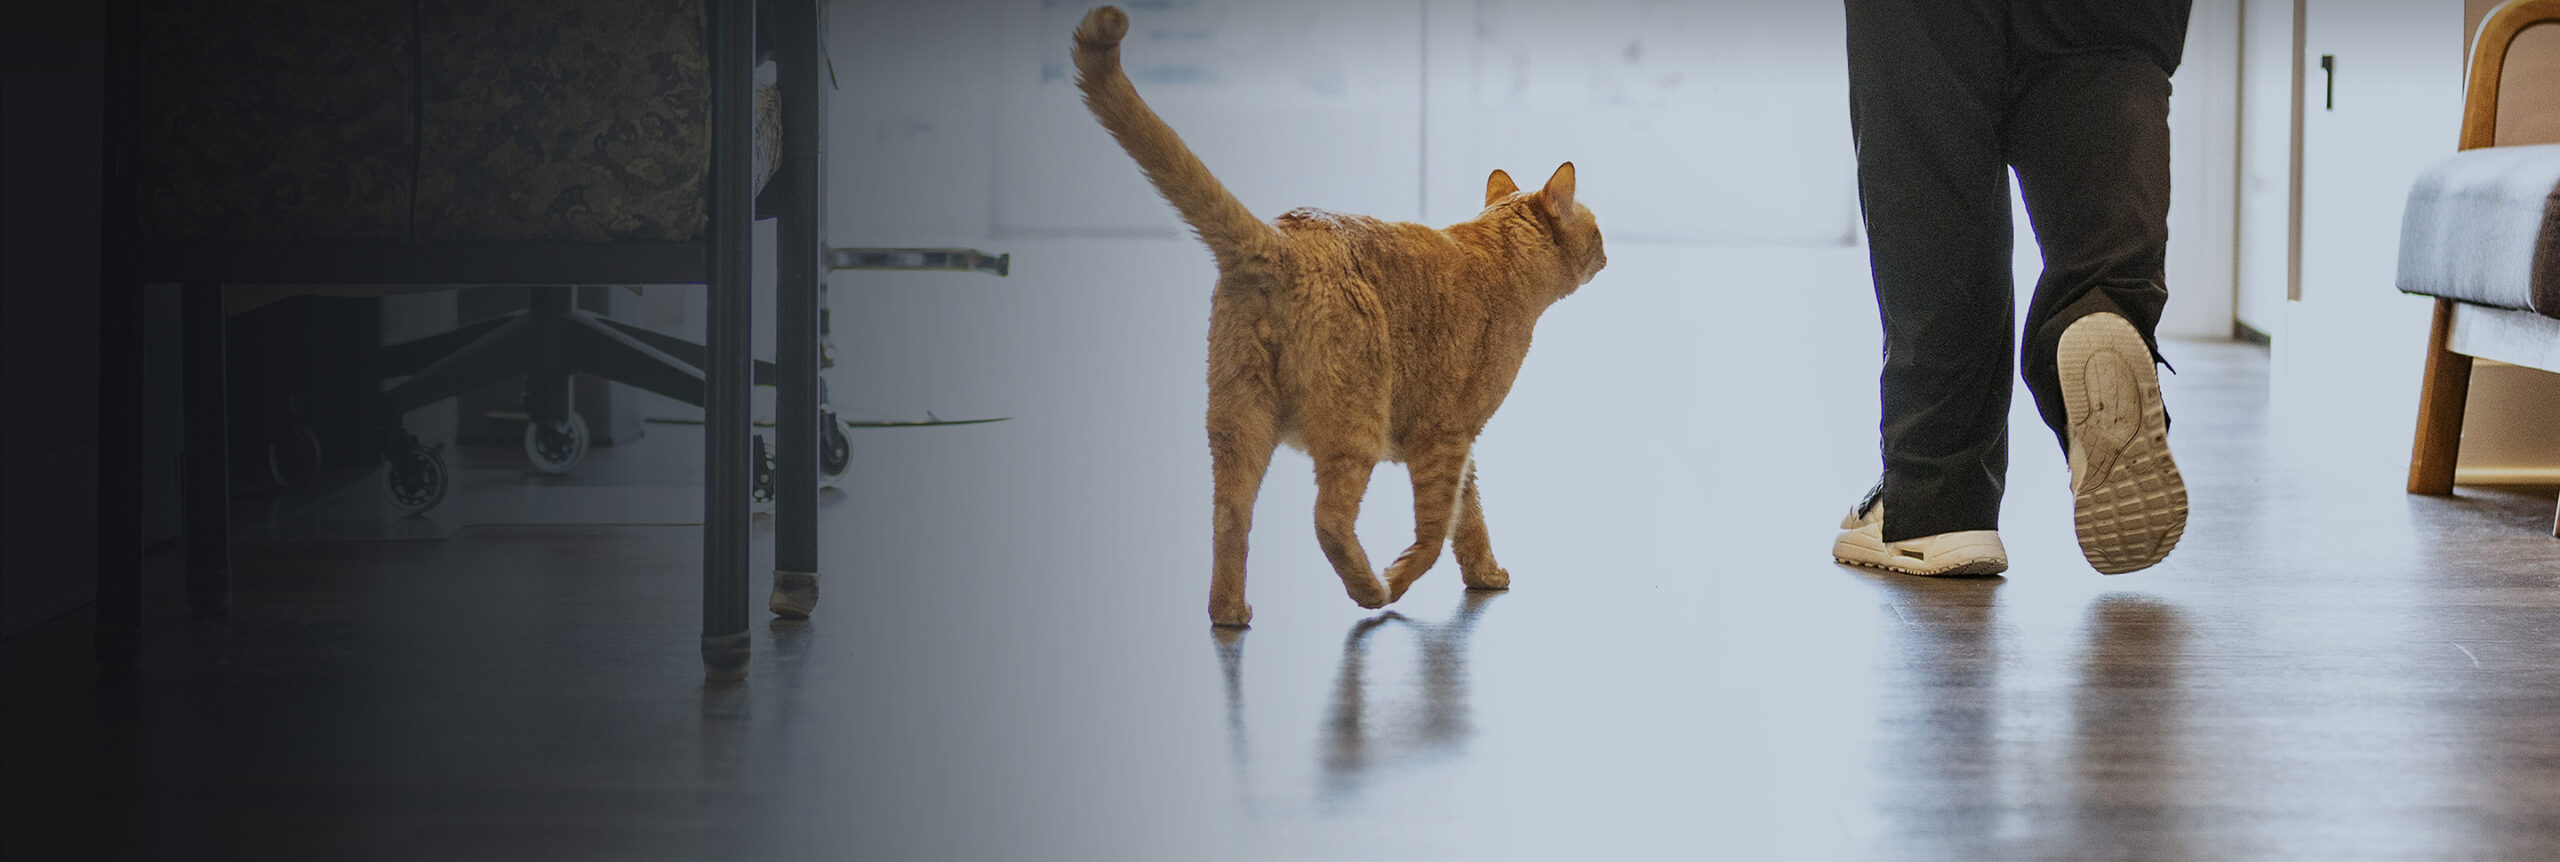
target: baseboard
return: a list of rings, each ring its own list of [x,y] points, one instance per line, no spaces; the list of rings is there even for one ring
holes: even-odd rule
[[[2524,486],[2560,486],[2560,466],[2546,467],[2518,467],[2460,468],[2456,470],[2454,482],[2459,485]]]

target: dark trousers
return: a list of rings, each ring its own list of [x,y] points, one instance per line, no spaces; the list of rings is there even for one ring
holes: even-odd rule
[[[1847,0],[1848,54],[1860,193],[1885,341],[1881,379],[1884,539],[1894,541],[1950,531],[1996,529],[2007,461],[2013,347],[2020,341],[2013,312],[2009,170],[2014,167],[2045,264],[2029,307],[2019,365],[2046,422],[2061,437],[2066,425],[2055,360],[2060,333],[2075,320],[2099,312],[2121,314],[2150,342],[2167,297],[2163,282],[2169,188],[2168,79],[2180,56],[2190,3],[2180,0]]]

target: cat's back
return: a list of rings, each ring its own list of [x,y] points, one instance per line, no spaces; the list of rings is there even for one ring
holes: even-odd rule
[[[1310,207],[1302,207],[1288,211],[1275,219],[1271,223],[1286,236],[1296,239],[1319,240],[1352,240],[1385,232],[1391,223],[1369,216],[1341,213]]]
[[[1453,246],[1441,232],[1419,224],[1390,221],[1369,216],[1335,212],[1303,206],[1283,214],[1271,222],[1299,255],[1320,261],[1348,263],[1365,269],[1396,261],[1420,261],[1449,252]]]

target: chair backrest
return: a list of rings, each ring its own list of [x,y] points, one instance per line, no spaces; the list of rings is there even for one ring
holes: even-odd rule
[[[2459,149],[2467,150],[2491,146],[2495,140],[2500,83],[2508,50],[2519,33],[2538,24],[2560,22],[2560,0],[2511,0],[2494,9],[2483,21],[2475,38],[2465,100]]]
[[[705,0],[145,0],[139,7],[141,228],[150,240],[215,242],[698,241],[707,235],[711,125]]]

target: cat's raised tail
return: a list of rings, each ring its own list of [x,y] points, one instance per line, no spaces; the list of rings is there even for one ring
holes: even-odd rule
[[[1248,260],[1264,257],[1278,245],[1280,235],[1238,201],[1188,148],[1177,134],[1141,99],[1120,65],[1119,47],[1129,28],[1128,17],[1116,7],[1102,6],[1088,13],[1074,32],[1073,56],[1085,104],[1135,161],[1162,196],[1168,200],[1214,254],[1222,272]]]

